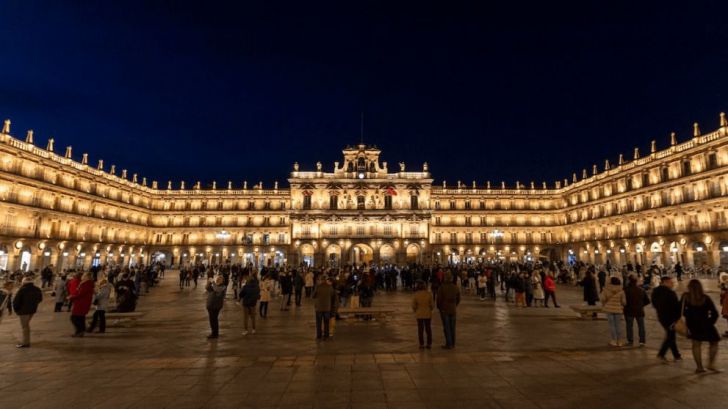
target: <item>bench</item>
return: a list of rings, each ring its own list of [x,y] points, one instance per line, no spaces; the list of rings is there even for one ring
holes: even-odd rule
[[[602,306],[578,305],[571,305],[570,308],[574,311],[579,314],[582,319],[590,318],[595,314],[603,313]]]
[[[141,312],[137,311],[133,312],[114,312],[108,311],[104,314],[107,322],[107,326],[111,326],[119,324],[125,322],[132,322],[136,321],[144,316],[147,312]],[[92,312],[86,316],[87,321],[91,320],[93,316]]]
[[[341,315],[351,315],[355,317],[359,317],[363,316],[374,315],[385,318],[389,315],[393,314],[395,310],[390,308],[374,307],[358,307],[356,308],[339,308],[337,312]]]

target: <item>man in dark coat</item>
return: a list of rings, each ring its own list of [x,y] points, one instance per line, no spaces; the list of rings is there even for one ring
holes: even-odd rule
[[[453,349],[455,346],[456,312],[457,307],[460,301],[460,290],[453,282],[451,274],[448,271],[442,284],[437,291],[436,303],[441,315],[446,344],[441,347],[444,349]]]
[[[297,307],[301,307],[302,295],[305,282],[301,272],[296,271],[294,270],[293,286],[295,291],[295,304]]]
[[[20,320],[23,333],[23,338],[22,343],[16,345],[17,348],[30,348],[30,322],[33,316],[37,311],[38,306],[42,300],[42,292],[34,283],[32,277],[25,277],[22,282],[22,285],[12,300],[13,309]]]
[[[644,315],[644,306],[650,303],[649,298],[644,290],[637,286],[637,277],[631,274],[628,279],[628,286],[624,289],[625,297],[624,313],[627,332],[627,345],[630,346],[633,344],[633,323],[636,319],[638,325],[639,345],[643,347],[646,341]]]
[[[327,277],[320,277],[320,281],[313,291],[312,296],[314,300],[314,305],[316,317],[316,339],[319,340],[323,339],[325,340],[329,338],[330,320],[332,311],[336,311],[336,307],[337,299],[336,292],[329,281]]]
[[[243,307],[244,317],[244,328],[243,335],[248,335],[248,321],[250,320],[252,324],[252,334],[255,334],[256,330],[255,317],[256,319],[256,305],[260,297],[260,289],[258,281],[254,276],[249,276],[246,281],[240,292],[239,297]]]
[[[665,356],[669,348],[672,352],[673,356],[675,360],[680,360],[681,356],[678,350],[674,326],[675,322],[679,320],[681,314],[680,309],[681,308],[677,296],[673,290],[674,284],[670,276],[663,276],[661,279],[661,285],[656,288],[652,291],[652,303],[657,312],[659,322],[666,331],[666,337],[658,353],[658,358],[664,361],[668,361]]]

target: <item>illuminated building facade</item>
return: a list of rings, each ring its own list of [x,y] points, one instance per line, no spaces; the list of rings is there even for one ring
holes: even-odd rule
[[[99,161],[92,167],[85,152],[77,162],[69,146],[61,156],[55,152],[53,138],[42,148],[35,145],[31,130],[22,141],[10,135],[10,120],[5,120],[0,137],[0,269],[37,269],[49,264],[62,267],[111,263],[146,263],[153,259],[174,264],[194,262],[248,262],[260,265],[308,263],[317,266],[335,266],[354,263],[438,263],[473,262],[494,258],[514,260],[568,259],[619,265],[627,262],[671,266],[679,260],[686,266],[728,266],[728,120],[721,113],[719,129],[702,135],[696,123],[692,139],[679,143],[673,133],[668,147],[659,151],[654,140],[645,156],[636,148],[629,160],[620,155],[618,160],[554,183],[479,183],[434,184],[426,162],[418,171],[407,171],[403,162],[391,169],[380,158],[380,149],[362,144],[343,149],[343,161],[334,163],[333,172],[326,172],[320,161],[314,170],[300,170],[297,162],[289,176],[289,188],[264,188],[262,183],[234,187],[233,181],[202,187],[200,183],[162,186]]]

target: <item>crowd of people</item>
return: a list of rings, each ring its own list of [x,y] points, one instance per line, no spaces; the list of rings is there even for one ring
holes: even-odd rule
[[[652,303],[666,335],[657,356],[666,362],[667,350],[671,351],[675,360],[681,359],[675,336],[680,332],[691,339],[698,372],[714,370],[720,336],[715,324],[721,316],[728,320],[728,273],[720,273],[721,304],[717,307],[703,289],[701,282],[685,273],[678,263],[670,272],[656,265],[645,267],[628,263],[618,268],[608,264],[597,266],[585,263],[542,262],[530,263],[496,262],[495,263],[428,266],[413,264],[402,266],[344,266],[340,268],[312,268],[305,265],[294,268],[276,266],[257,268],[251,265],[230,264],[214,265],[200,264],[179,266],[179,290],[196,288],[200,279],[204,279],[211,340],[219,337],[219,316],[230,288],[234,299],[242,304],[244,335],[256,333],[256,318],[267,319],[269,303],[278,297],[281,312],[300,307],[305,298],[312,299],[316,322],[316,340],[331,339],[340,306],[365,309],[372,306],[376,295],[381,292],[404,291],[412,293],[412,308],[417,324],[419,347],[426,350],[432,347],[431,322],[436,308],[442,321],[444,343],[442,349],[455,348],[457,309],[463,296],[471,296],[482,301],[495,300],[500,294],[506,302],[519,308],[549,307],[549,299],[553,307],[559,308],[556,293],[557,283],[582,286],[584,303],[600,308],[594,310],[594,319],[598,312],[606,314],[610,337],[609,345],[613,347],[633,346],[635,342],[634,329],[636,323],[639,347],[646,345],[645,308]],[[40,272],[40,288],[31,273],[21,277],[14,297],[11,292],[19,277],[6,281],[0,293],[0,311],[7,314],[14,312],[20,317],[24,340],[17,347],[30,347],[30,321],[42,299],[44,288],[55,298],[55,312],[70,311],[75,338],[96,330],[105,332],[105,311],[131,312],[135,310],[138,297],[157,284],[166,269],[162,264],[129,268],[111,267],[95,267],[86,272],[70,270],[55,274],[51,265]],[[690,280],[685,293],[679,298],[674,290],[675,282],[687,275]],[[702,365],[701,347],[706,341],[709,345],[709,363]],[[86,327],[86,316],[94,309],[90,326]],[[371,315],[359,314],[362,319],[373,319]]]
[[[52,265],[46,266],[40,273],[40,286],[36,285],[36,272],[28,272],[7,276],[0,292],[0,317],[15,313],[19,318],[23,335],[22,340],[16,346],[20,348],[29,348],[31,344],[30,331],[30,323],[43,299],[44,290],[49,292],[55,303],[54,313],[63,313],[64,306],[70,314],[70,320],[74,329],[72,336],[78,338],[95,331],[98,326],[98,333],[104,333],[106,329],[106,311],[125,313],[132,312],[136,309],[138,297],[149,292],[149,289],[157,284],[160,277],[164,275],[165,266],[161,264],[139,265],[133,267],[107,266],[95,266],[86,272],[81,269],[65,269],[56,274]],[[91,323],[87,326],[87,317],[93,308]],[[13,294],[13,288],[17,286],[17,291]]]

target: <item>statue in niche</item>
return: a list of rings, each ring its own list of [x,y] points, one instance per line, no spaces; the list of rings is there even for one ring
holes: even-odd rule
[[[403,162],[399,162],[400,172],[405,172],[405,163]]]
[[[316,163],[316,168],[318,172],[321,172],[322,170],[322,164],[320,161]]]

